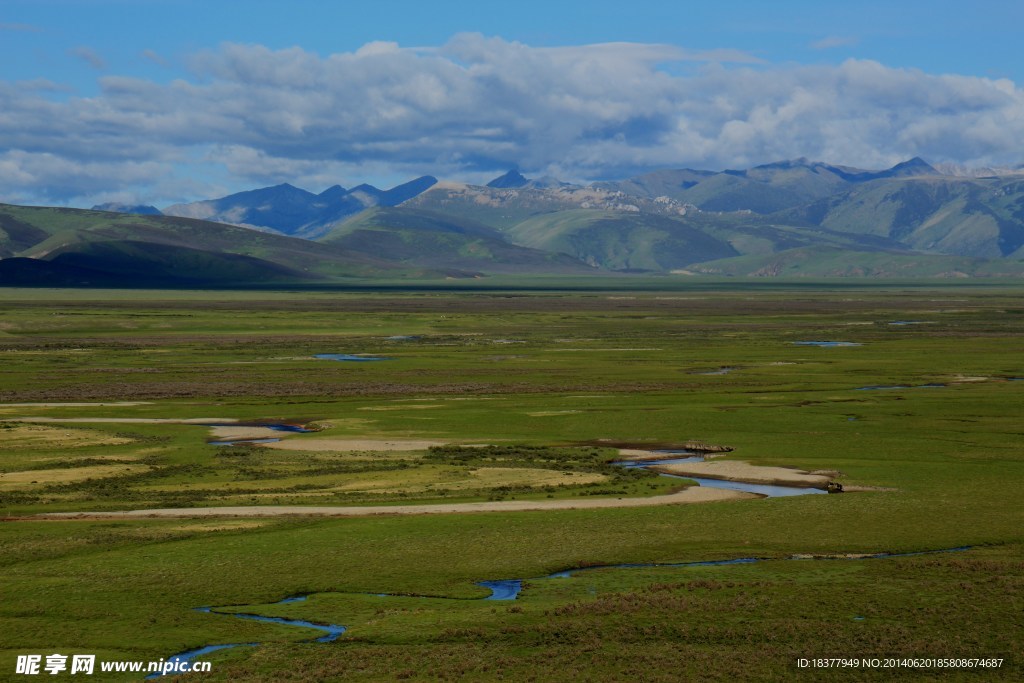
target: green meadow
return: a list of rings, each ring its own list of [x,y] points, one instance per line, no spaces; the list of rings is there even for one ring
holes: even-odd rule
[[[505,283],[335,291],[178,291],[0,290],[0,680],[33,680],[14,673],[18,654],[89,653],[105,660],[156,660],[206,645],[259,643],[211,652],[212,672],[163,680],[258,681],[387,680],[891,680],[1011,680],[1020,676],[1024,641],[1024,412],[1024,302],[1019,284],[875,283],[851,285],[624,278],[620,280],[537,280],[529,289]],[[691,484],[613,465],[618,446],[668,447],[694,441],[732,448],[723,460],[833,472],[849,493],[650,507],[332,518],[311,516],[101,519],[85,513],[123,510],[280,505],[399,505],[649,497]],[[798,658],[1001,658],[1000,668],[797,668]],[[211,445],[217,434],[201,420],[254,427],[269,423],[307,424],[314,432],[279,435],[288,446]],[[317,643],[318,631],[233,617],[233,612],[343,625],[347,631],[334,642]],[[542,578],[560,570],[618,564],[667,564],[757,557],[751,564],[591,569],[567,578]],[[524,579],[518,600],[492,602],[477,581]],[[374,446],[389,440],[420,440],[453,445],[399,452]],[[316,359],[330,353],[384,357],[368,363]],[[95,674],[95,680],[141,680],[141,674]],[[342,451],[322,444],[354,440],[367,445]],[[907,557],[855,559],[857,554],[918,553]],[[796,342],[848,341],[856,346],[816,347]],[[50,512],[83,513],[81,520],[38,517]],[[272,605],[297,594],[305,601]]]

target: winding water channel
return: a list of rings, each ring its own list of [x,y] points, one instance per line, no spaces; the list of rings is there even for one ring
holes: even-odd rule
[[[740,557],[731,559],[674,563],[630,563],[610,565],[598,565],[565,569],[541,577],[512,579],[497,579],[481,581],[475,584],[489,590],[490,594],[478,600],[501,601],[516,600],[522,591],[524,582],[542,580],[567,579],[578,573],[602,569],[675,568],[747,564],[779,558]],[[346,632],[346,626],[334,624],[324,624],[303,620],[264,616],[246,612],[221,612],[208,606],[195,609],[200,612],[320,631],[323,635],[300,642],[332,642]],[[824,490],[806,487],[766,485],[673,475],[659,472],[660,476],[693,480],[704,486],[744,491],[772,497],[818,494],[826,494]],[[648,469],[657,466],[703,462],[705,457],[685,451],[652,451],[652,454],[670,456],[662,459],[633,461],[617,461],[613,463],[624,467]],[[168,662],[189,662],[199,657],[222,649],[258,646],[259,642],[210,645],[176,654],[168,658]],[[964,551],[967,547],[898,554],[885,553],[848,557],[813,558],[793,555],[789,560],[832,559],[872,559],[910,556],[930,553]],[[307,595],[295,595],[279,600],[275,605],[306,601]],[[260,425],[283,431],[309,431],[294,425]],[[425,597],[429,596],[383,594],[374,594],[378,597],[395,599]],[[259,443],[267,440],[240,440],[211,443],[218,445],[233,445],[237,443]],[[156,678],[162,674],[153,674],[147,678]]]
[[[802,486],[793,486],[760,484],[672,474],[659,472],[660,476],[696,481],[701,487],[724,489],[747,492],[769,497],[783,497],[819,494],[827,494],[826,490]],[[704,456],[668,451],[660,452],[655,450],[654,453],[663,453],[667,455],[678,453],[685,456],[656,460],[628,461],[617,461],[613,463],[631,469],[648,469],[661,465],[686,464],[704,462]]]
[[[484,601],[507,601],[516,600],[522,591],[524,582],[571,578],[577,574],[590,571],[613,569],[660,568],[660,569],[749,564],[766,561],[851,561],[896,558],[935,554],[968,551],[970,545],[951,548],[902,553],[880,553],[860,555],[819,557],[799,555],[781,558],[744,557],[731,559],[674,563],[629,563],[609,565],[597,565],[561,570],[544,576],[532,578],[481,581],[476,584],[491,591],[490,595],[476,599]],[[346,626],[331,624],[323,624],[302,620],[263,616],[250,613],[213,611],[212,607],[200,607],[197,611],[242,619],[260,621],[293,627],[318,630],[325,634],[319,637],[307,639],[299,642],[332,642],[346,632]],[[167,658],[167,662],[189,662],[204,655],[220,650],[239,647],[254,647],[261,643],[235,643],[210,645],[180,653]],[[374,594],[379,597],[393,599],[430,597],[444,599],[443,596],[433,596]],[[273,604],[278,605],[304,601],[309,596],[297,595],[285,598]],[[163,674],[152,674],[146,678],[158,678]],[[466,600],[459,598],[448,598],[454,600]]]

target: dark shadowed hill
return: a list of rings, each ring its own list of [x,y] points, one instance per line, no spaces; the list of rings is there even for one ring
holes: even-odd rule
[[[430,276],[431,272],[403,266],[334,246],[205,221],[165,216],[147,216],[58,208],[0,205],[0,257],[22,257],[36,260],[36,264],[15,261],[4,266],[22,280],[71,277],[112,278],[120,282],[247,283],[326,281],[347,277],[402,276]]]

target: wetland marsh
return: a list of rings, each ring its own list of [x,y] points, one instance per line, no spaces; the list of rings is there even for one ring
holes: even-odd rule
[[[1019,287],[713,287],[666,283],[649,291],[136,292],[0,290],[0,497],[3,581],[0,585],[0,677],[26,652],[92,652],[111,659],[156,659],[218,645],[262,643],[204,652],[215,667],[202,680],[562,679],[798,679],[797,656],[1007,657],[1007,675],[1021,664],[1024,539],[1020,486],[1024,479],[1023,384],[1024,316]],[[741,474],[744,464],[837,481],[860,492],[661,505],[707,467],[722,464]],[[445,506],[495,506],[489,513],[328,517],[231,516],[236,508]],[[729,447],[676,479],[617,464],[621,449],[680,450],[695,442]],[[325,362],[314,357],[325,349],[352,349],[389,362]],[[289,622],[345,625],[330,642],[315,642]],[[138,517],[41,520],[38,514],[134,511]],[[283,621],[211,618],[203,604]],[[495,577],[540,577],[595,566],[568,582]],[[901,554],[965,547],[969,550],[871,560],[878,553]],[[849,557],[850,562],[782,562],[789,557]],[[814,339],[849,341],[842,349],[801,345]],[[517,599],[488,601],[490,581]],[[155,507],[183,510],[168,518],[144,516]],[[645,499],[653,504],[626,508],[619,500]]]

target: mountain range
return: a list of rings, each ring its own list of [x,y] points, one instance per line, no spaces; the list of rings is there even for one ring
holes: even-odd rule
[[[222,198],[169,206],[162,211],[164,215],[192,218],[276,231],[282,234],[314,239],[328,232],[331,226],[366,209],[379,206],[388,207],[396,206],[422,193],[438,182],[433,176],[424,176],[385,191],[364,183],[348,190],[336,184],[317,195],[286,183],[280,185],[233,194]]]
[[[482,186],[445,182],[426,175],[385,191],[366,184],[347,189],[336,185],[317,194],[286,184],[165,208],[162,213],[150,206],[100,205],[91,211],[0,205],[0,283],[64,282],[176,284],[329,281],[350,277],[475,277],[492,273],[546,273],[591,274],[626,272],[818,277],[841,276],[908,277],[1021,276],[1024,270],[1024,172],[1021,168],[970,172],[949,167],[939,169],[916,157],[887,169],[873,171],[798,159],[735,170],[666,169],[623,180],[580,185],[549,178],[530,179],[513,169]]]

